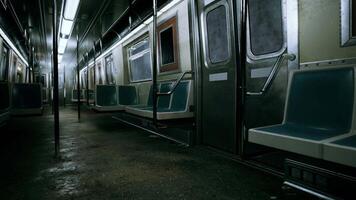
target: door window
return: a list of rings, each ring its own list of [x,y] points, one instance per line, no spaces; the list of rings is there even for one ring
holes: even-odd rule
[[[250,57],[260,56],[265,55],[263,58],[275,56],[274,53],[281,51],[284,46],[283,14],[282,5],[282,0],[249,0],[249,43]]]
[[[207,53],[208,63],[215,64],[223,62],[228,60],[230,56],[229,34],[228,19],[227,9],[225,5],[221,4],[217,4],[217,5],[207,9],[206,18],[206,22],[207,50],[206,48]]]

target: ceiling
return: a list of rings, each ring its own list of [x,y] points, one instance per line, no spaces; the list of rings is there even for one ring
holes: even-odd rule
[[[62,65],[69,69],[77,66],[77,43],[79,40],[79,59],[88,52],[93,49],[94,43],[100,39],[112,42],[118,34],[125,34],[139,22],[143,20],[152,14],[152,1],[146,0],[81,0],[73,30],[68,42],[66,50],[62,61]],[[0,24],[8,26],[5,30],[12,36],[26,57],[29,47],[34,47],[35,62],[37,67],[50,70],[51,66],[51,56],[53,36],[52,18],[53,14],[52,11],[53,1],[39,0],[0,0],[6,3],[6,12],[2,12],[0,19]],[[57,19],[59,24],[61,10],[66,0],[57,0]],[[158,6],[162,6],[170,0],[158,0]],[[128,24],[130,16],[132,24]],[[104,45],[110,45],[109,43]]]

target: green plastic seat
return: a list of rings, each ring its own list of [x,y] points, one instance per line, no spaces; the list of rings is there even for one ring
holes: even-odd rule
[[[320,158],[322,157],[322,143],[326,140],[351,132],[354,101],[354,67],[340,67],[338,68],[332,68],[297,71],[293,73],[288,91],[287,105],[283,123],[266,127],[256,128],[249,130],[249,141],[268,146],[293,152]]]

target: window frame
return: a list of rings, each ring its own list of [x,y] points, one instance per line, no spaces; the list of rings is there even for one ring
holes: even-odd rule
[[[356,14],[352,12],[353,7],[353,3],[355,3],[356,5],[356,0],[340,0],[341,2],[341,28],[340,32],[341,36],[340,39],[341,37],[341,47],[344,47],[356,45],[356,35],[353,35],[353,29],[356,29],[356,27],[352,27],[353,23],[353,19]]]
[[[1,48],[1,53],[0,51],[1,55],[0,56],[2,56],[3,51],[4,53],[3,49],[6,49],[5,62],[5,66],[2,66],[5,68],[4,73],[5,73],[4,76],[4,80],[0,80],[0,81],[5,82],[9,81],[10,69],[9,64],[10,66],[10,48],[3,42],[5,41],[2,41],[2,45],[0,46]],[[0,39],[2,39],[1,37]],[[2,63],[2,60],[1,61]]]
[[[105,71],[106,83],[110,85],[116,84],[116,79],[114,75],[113,67],[114,63],[113,64],[114,60],[113,55],[111,52],[109,55],[105,56],[104,60],[105,64]],[[107,60],[110,59],[110,69],[108,69],[108,64]],[[110,81],[110,78],[112,83],[108,82]]]
[[[136,39],[132,42],[125,46],[126,50],[126,55],[128,74],[128,78],[130,83],[134,83],[147,82],[152,80],[152,58],[151,41],[149,35],[146,33]],[[132,55],[130,54],[130,50],[133,46],[137,45],[146,40],[147,40],[149,44],[148,43],[149,48],[139,53],[138,54],[143,55],[148,52],[149,52],[150,56],[150,64],[151,74],[150,78],[138,80],[132,80],[131,65],[131,58],[134,57],[140,57],[136,54]]]
[[[232,57],[232,53],[231,34],[230,13],[229,6],[227,2],[225,1],[221,1],[213,4],[208,4],[204,9],[204,11],[201,24],[202,24],[203,36],[203,51],[205,66],[208,68],[215,67],[213,68],[223,67],[228,63],[229,63]],[[228,44],[228,56],[226,60],[219,62],[215,63],[211,62],[211,61],[209,53],[209,47],[207,23],[207,16],[209,12],[221,6],[225,7],[226,15],[227,31],[226,29]]]
[[[172,17],[161,23],[157,28],[158,35],[157,39],[159,67],[159,73],[161,74],[172,73],[180,71],[180,65],[179,59],[180,61],[179,54],[179,44],[178,23],[178,19],[176,15]],[[169,29],[170,28],[172,28],[173,38],[173,48],[174,62],[162,65],[162,59],[161,38],[161,33]]]
[[[287,17],[286,4],[286,0],[281,0],[282,15],[282,19],[283,39],[283,43],[281,48],[277,51],[261,55],[255,55],[252,51],[251,39],[250,22],[250,12],[248,8],[247,11],[247,19],[246,23],[247,29],[246,37],[247,51],[247,57],[251,59],[252,60],[259,60],[272,58],[277,57],[283,54],[287,48]]]

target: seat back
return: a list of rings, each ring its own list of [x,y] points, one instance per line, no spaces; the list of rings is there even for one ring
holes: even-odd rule
[[[12,107],[16,109],[24,109],[41,108],[42,106],[42,96],[41,92],[42,88],[40,84],[18,84],[18,83],[13,85],[12,94]]]
[[[170,111],[185,111],[187,108],[188,101],[190,89],[191,81],[183,81],[179,83],[176,89],[172,95],[172,99]]]
[[[73,89],[72,92],[72,99],[78,100],[77,99],[77,89]],[[85,93],[86,93],[82,88],[80,91],[80,99],[85,99]]]
[[[137,104],[137,97],[136,88],[133,86],[120,86],[118,87],[119,103],[121,105],[133,105]]]
[[[117,86],[115,85],[97,85],[96,88],[96,104],[99,106],[116,106],[118,105],[117,90]]]
[[[10,107],[10,91],[9,84],[5,82],[0,82],[0,110],[2,110],[6,109]]]
[[[89,101],[90,100],[94,100],[95,96],[95,94],[94,90],[90,90],[92,89],[88,90]],[[87,92],[86,89],[85,92]]]
[[[162,95],[164,96],[159,96],[157,102],[157,107],[160,108],[169,108],[171,99],[171,95]],[[168,83],[161,83],[160,88],[160,92],[165,93],[165,92],[169,92],[171,89],[172,83],[170,82],[166,82]]]
[[[319,129],[328,132],[334,132],[345,133],[349,132],[352,126],[352,122],[354,98],[354,67],[346,67],[344,68],[332,68],[312,70],[297,71],[293,73],[289,88],[284,123],[298,124],[298,126]]]
[[[152,98],[153,94],[153,85],[151,85],[150,88],[147,100],[147,106],[150,106],[148,107],[153,106],[153,96]]]

